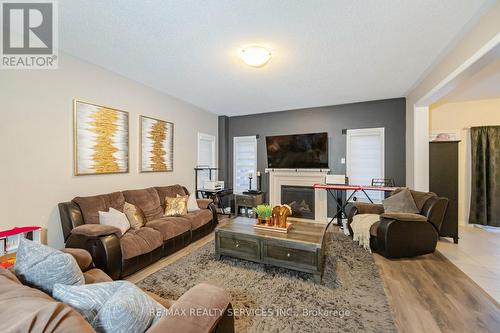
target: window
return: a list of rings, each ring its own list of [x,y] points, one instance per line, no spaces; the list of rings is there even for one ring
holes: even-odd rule
[[[207,134],[202,133],[198,133],[198,154],[197,163],[199,167],[216,167],[216,147],[215,149],[216,140],[215,136]],[[208,170],[206,171],[200,171],[198,174],[198,188],[203,188],[204,182],[209,179],[210,175]],[[212,172],[213,180],[216,180],[217,176],[217,172]]]
[[[257,151],[257,140],[256,136],[246,136],[242,137],[234,137],[233,142],[233,191],[239,193],[248,190],[249,180],[249,174],[253,174],[252,188],[256,190]]]
[[[346,173],[349,178],[349,183],[355,185],[371,185],[372,178],[384,178],[384,128],[371,128],[367,129],[347,130],[347,168]],[[379,201],[383,200],[383,192],[379,191],[366,191],[373,201]],[[361,201],[368,201],[362,193],[357,193],[356,196]]]

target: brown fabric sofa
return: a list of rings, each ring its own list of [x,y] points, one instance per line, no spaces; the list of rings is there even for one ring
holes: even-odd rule
[[[75,310],[69,306],[55,300],[50,296],[42,291],[22,284],[12,271],[0,267],[0,328],[0,332],[63,333],[73,332],[86,333],[96,333],[90,324]],[[145,291],[149,295],[176,315],[168,315],[159,320],[148,329],[147,333],[181,332],[186,333],[207,333],[211,332],[222,333],[234,333],[234,318],[231,314],[232,307],[227,292],[220,288],[203,283],[195,286],[182,295],[177,301],[165,299],[155,294]],[[84,249],[67,249],[63,250],[74,256],[84,275],[86,284],[113,281],[110,277],[101,270],[94,267],[90,254]],[[191,315],[197,311],[198,316]]]
[[[380,221],[373,224],[370,230],[370,245],[371,249],[387,258],[393,258],[410,257],[434,252],[439,238],[439,233],[444,217],[448,203],[448,199],[443,197],[438,197],[435,193],[410,190],[412,196],[419,211],[419,214],[404,213],[385,213],[383,205],[357,202],[349,204],[347,209],[348,213],[348,228],[351,236],[353,232],[350,226],[355,214],[380,214]],[[393,192],[392,195],[398,193],[402,188]]]
[[[71,201],[58,204],[66,247],[87,249],[91,254],[95,265],[114,279],[125,277],[182,248],[212,231],[218,222],[215,206],[210,199],[198,199],[199,211],[191,212],[181,217],[163,217],[165,197],[175,197],[179,195],[189,195],[188,189],[180,185],[166,186],[124,191],[86,197],[76,197]],[[139,229],[130,229],[121,238],[117,228],[99,224],[99,211],[108,211],[110,206],[122,212],[125,202],[135,205],[141,211],[146,223]]]

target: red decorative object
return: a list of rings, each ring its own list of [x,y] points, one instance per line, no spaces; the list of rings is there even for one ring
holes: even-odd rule
[[[0,232],[0,238],[5,237],[7,237],[23,233],[25,233],[41,229],[41,227],[35,226],[27,226],[25,227],[15,227],[9,230],[1,231]]]

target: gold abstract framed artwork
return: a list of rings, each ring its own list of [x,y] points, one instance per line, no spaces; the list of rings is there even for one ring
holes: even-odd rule
[[[74,100],[74,171],[75,175],[109,174],[114,173],[129,173],[129,116],[128,112],[115,109],[78,100]]]
[[[174,123],[140,115],[140,172],[162,172],[173,171],[173,157],[174,135]]]

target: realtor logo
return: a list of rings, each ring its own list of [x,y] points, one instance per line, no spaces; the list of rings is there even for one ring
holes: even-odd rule
[[[55,1],[1,1],[1,8],[2,30],[1,35],[2,39],[1,62],[0,68],[5,69],[56,69],[58,64],[57,49],[57,7]]]

